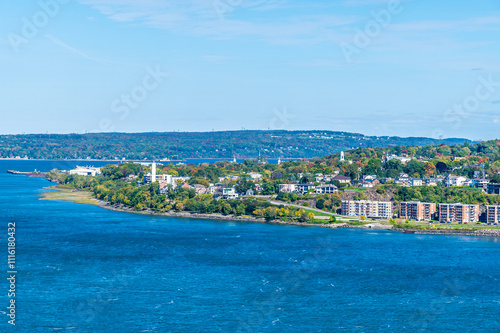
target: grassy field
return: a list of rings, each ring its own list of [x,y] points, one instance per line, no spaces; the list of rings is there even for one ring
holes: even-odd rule
[[[79,191],[72,189],[67,188],[60,185],[44,188],[48,191],[46,191],[40,195],[40,200],[68,201],[83,204],[97,205],[98,201],[92,197],[92,195],[88,192],[83,191]]]

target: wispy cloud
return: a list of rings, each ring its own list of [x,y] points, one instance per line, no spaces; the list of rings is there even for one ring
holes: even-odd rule
[[[85,53],[75,48],[70,46],[52,35],[47,34],[44,36],[55,44],[79,56],[89,60],[97,62],[101,64],[105,64],[105,63],[88,55]]]

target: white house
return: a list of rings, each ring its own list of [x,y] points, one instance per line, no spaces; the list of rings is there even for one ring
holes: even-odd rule
[[[77,166],[77,167],[69,172],[71,174],[75,174],[81,176],[96,176],[97,174],[101,174],[101,170],[100,168],[92,167],[87,167]]]
[[[238,198],[239,195],[236,192],[235,188],[233,187],[231,188],[224,188],[223,191],[223,197],[227,199],[233,199]]]
[[[412,158],[408,157],[400,157],[396,155],[392,154],[391,155],[387,155],[386,160],[386,162],[391,160],[395,159],[399,160],[402,164],[405,164],[412,160]]]
[[[261,179],[262,178],[262,174],[255,172],[250,172],[249,175],[252,179],[257,180]]]
[[[446,180],[446,185],[449,186],[464,186],[466,183],[468,179],[467,178],[462,176],[448,175],[447,179]]]
[[[296,189],[297,184],[280,184],[280,192],[288,193],[292,193],[296,192],[297,187]]]
[[[411,186],[422,186],[423,184],[423,180],[418,178],[412,178],[411,181]]]
[[[334,193],[338,191],[338,188],[334,185],[319,185],[318,187],[317,185],[315,192],[318,194],[330,194]]]

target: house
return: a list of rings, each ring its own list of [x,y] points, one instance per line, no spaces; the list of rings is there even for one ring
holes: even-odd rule
[[[424,181],[427,186],[437,186],[438,184],[438,183],[442,182],[442,179],[432,178],[426,178],[422,180]]]
[[[396,155],[392,154],[386,156],[386,162],[387,162],[394,159],[399,160],[402,164],[406,164],[413,159],[409,157],[400,157]]]
[[[249,176],[254,180],[258,180],[262,179],[262,174],[255,172],[253,172],[253,171],[249,173]]]
[[[360,183],[360,187],[363,188],[370,188],[374,187],[374,183],[373,182],[369,182],[364,180]]]
[[[403,173],[397,178],[396,178],[395,182],[396,184],[400,184],[404,186],[411,186],[412,182],[411,183],[411,179],[407,174],[403,174]]]
[[[500,194],[500,184],[495,184],[489,183],[487,186],[487,193],[490,194]]]
[[[297,184],[280,184],[279,187],[279,191],[281,192],[288,193],[292,193],[296,192],[297,188],[296,189]]]
[[[476,188],[479,188],[486,192],[488,187],[488,185],[490,182],[489,180],[481,178],[476,178],[472,180],[472,185],[470,185]]]
[[[299,194],[304,194],[308,192],[309,190],[313,190],[317,187],[314,184],[310,183],[305,183],[307,184],[296,184],[296,192]]]
[[[167,194],[169,191],[169,185],[171,185],[165,182],[159,182],[159,193],[162,194]]]
[[[223,193],[224,184],[220,183],[218,183],[210,185],[207,191],[207,192],[211,194],[215,197],[220,197],[224,194]]]
[[[449,186],[465,186],[468,180],[467,178],[462,176],[458,176],[452,175],[450,173],[446,179],[446,185]]]
[[[174,175],[171,179],[172,184],[174,188],[178,186],[176,185],[180,183],[180,184],[185,183],[190,180],[190,177],[174,177]]]
[[[337,186],[333,185],[320,185],[316,187],[315,192],[318,194],[331,194],[337,192],[338,190]]]
[[[239,195],[236,192],[235,188],[233,187],[229,188],[224,188],[223,191],[223,197],[226,199],[234,199],[238,198]]]
[[[252,189],[250,189],[246,191],[246,196],[254,196],[254,192],[255,193]]]
[[[394,179],[390,177],[386,178],[384,178],[379,181],[383,184],[393,183],[394,181]]]
[[[163,174],[161,175],[157,175],[155,174],[153,178],[153,174],[149,173],[144,176],[144,182],[147,184],[151,183],[153,180],[154,177],[155,181],[161,182],[165,182],[174,186],[175,187],[176,185],[177,184],[173,182],[173,176],[171,175],[167,175]]]
[[[86,167],[78,166],[74,169],[69,171],[70,175],[89,176],[95,176],[99,174],[101,174],[101,169],[96,167]]]
[[[416,178],[412,178],[411,181],[411,186],[422,186],[423,184],[423,183],[422,179]]]
[[[339,181],[339,183],[344,184],[350,184],[351,182],[351,178],[343,175],[337,175],[331,179],[333,180],[331,181]]]
[[[203,194],[207,193],[207,188],[204,186],[200,184],[196,184],[192,186],[195,190],[197,195],[198,194]]]

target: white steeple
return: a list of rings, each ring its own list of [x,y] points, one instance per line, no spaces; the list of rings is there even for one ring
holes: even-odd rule
[[[152,165],[151,180],[151,182],[156,182],[156,162],[153,162]]]
[[[344,151],[341,151],[340,156],[340,161],[345,161],[345,156]]]

